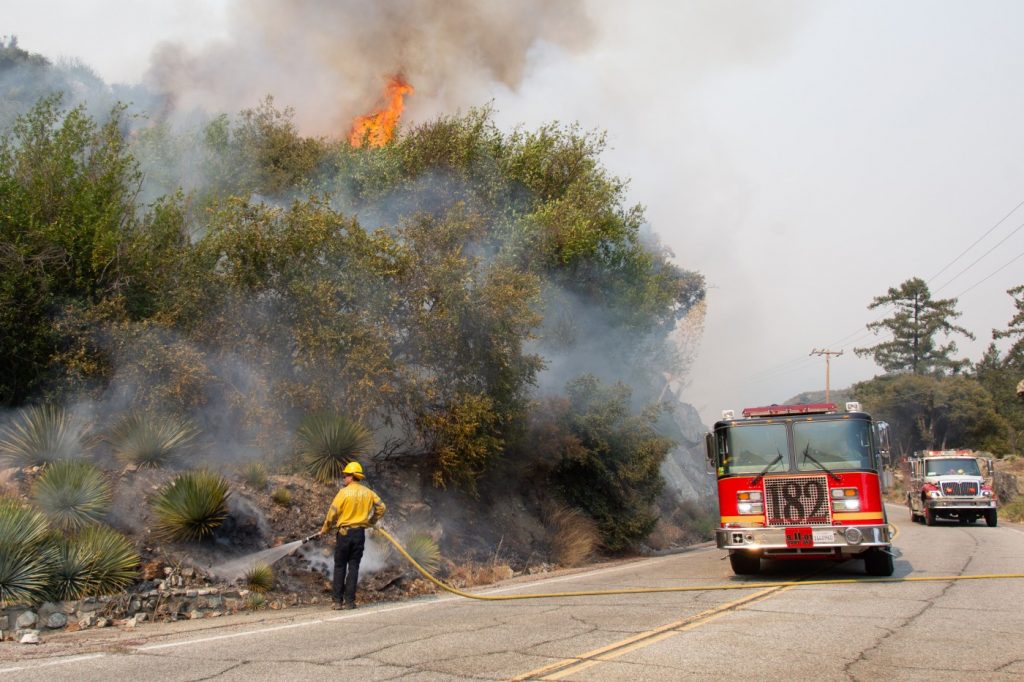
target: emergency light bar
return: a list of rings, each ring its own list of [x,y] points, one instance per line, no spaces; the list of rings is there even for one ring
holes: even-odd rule
[[[763,417],[808,414],[822,414],[836,411],[836,405],[833,403],[815,403],[813,404],[779,405],[773,405],[760,407],[744,408],[741,414],[745,417]]]

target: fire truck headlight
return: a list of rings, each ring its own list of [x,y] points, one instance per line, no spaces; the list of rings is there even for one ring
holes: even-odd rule
[[[987,497],[992,497],[993,493],[991,490],[982,490],[982,496]]]
[[[739,502],[737,506],[738,512],[740,514],[763,514],[763,503]]]
[[[850,511],[860,511],[860,506],[859,491],[855,488],[836,488],[831,490],[832,503],[832,510],[837,512]]]
[[[930,490],[925,493],[928,498],[937,498],[942,496],[942,495],[941,491],[937,490]]]
[[[855,527],[847,527],[844,532],[845,537],[848,543],[855,545],[860,543],[863,539],[863,534],[861,530]]]

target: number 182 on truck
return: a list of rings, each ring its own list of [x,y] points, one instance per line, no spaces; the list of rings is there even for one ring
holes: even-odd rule
[[[717,547],[728,550],[732,569],[738,576],[758,573],[762,559],[863,559],[868,575],[889,577],[894,571],[890,532],[882,497],[888,436],[884,422],[876,422],[855,403],[847,403],[845,412],[840,412],[832,402],[815,404],[779,405],[744,409],[739,419],[728,409],[706,438],[708,460],[716,471],[721,524],[716,530]]]

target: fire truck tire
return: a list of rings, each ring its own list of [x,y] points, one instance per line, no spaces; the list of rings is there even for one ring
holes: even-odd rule
[[[923,511],[924,511],[924,519],[925,525],[930,526],[934,526],[936,522],[935,514],[933,510],[926,506]]]
[[[991,510],[986,512],[985,516],[987,525],[989,527],[997,527],[997,510]]]
[[[754,552],[739,550],[729,552],[730,563],[733,571],[736,575],[757,575],[760,571],[760,556]]]
[[[887,552],[877,549],[871,549],[866,552],[864,556],[865,570],[868,575],[880,577],[887,577],[892,575],[894,571],[894,564],[892,555]]]

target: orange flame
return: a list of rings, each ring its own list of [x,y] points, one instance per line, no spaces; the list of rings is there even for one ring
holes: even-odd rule
[[[391,76],[385,92],[386,105],[371,114],[358,117],[354,120],[348,138],[349,142],[354,147],[360,147],[365,144],[374,147],[381,147],[393,138],[395,128],[404,108],[404,95],[414,93],[414,88],[400,75]]]

